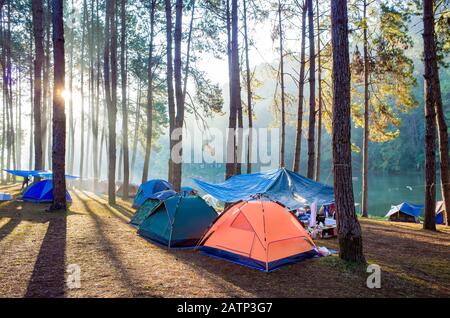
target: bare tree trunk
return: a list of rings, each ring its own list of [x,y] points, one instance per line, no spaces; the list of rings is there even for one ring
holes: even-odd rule
[[[183,127],[184,117],[184,102],[183,97],[182,74],[181,49],[182,33],[183,0],[176,0],[176,14],[174,36],[174,70],[175,90],[176,106],[175,127],[179,132],[179,139],[175,140],[171,148],[171,153],[173,150],[173,146],[175,145],[175,141],[181,144],[182,142],[182,135],[181,131]],[[179,191],[181,187],[182,167],[182,163],[180,161],[182,157],[182,147],[179,153],[180,158],[175,162],[173,162],[172,178],[171,182],[176,190]]]
[[[300,61],[299,84],[298,106],[297,117],[297,121],[296,138],[294,158],[293,169],[296,173],[300,171],[301,155],[301,145],[302,133],[303,113],[304,94],[305,74],[305,51],[306,29],[306,14],[307,10],[305,2],[302,8],[302,17],[301,46]]]
[[[75,26],[75,15],[74,0],[71,0],[71,19],[70,36],[69,59],[70,59],[69,64],[69,93],[70,97],[69,102],[69,138],[68,161],[68,170],[70,174],[73,174],[74,150],[74,127],[73,104],[73,72],[74,46],[75,34],[74,30]]]
[[[361,205],[363,217],[368,217],[368,153],[369,131],[369,65],[368,47],[367,28],[367,2],[368,1],[364,0],[363,7],[363,16],[364,24],[363,28],[364,64],[364,127],[363,150],[362,177],[362,205]]]
[[[138,140],[138,134],[140,125],[141,101],[141,81],[139,77],[138,82],[137,96],[136,103],[136,108],[134,128],[134,134],[132,147],[131,168],[131,174],[130,178],[132,181],[134,174],[135,166],[137,150]]]
[[[424,81],[425,119],[425,208],[423,229],[436,230],[435,219],[436,197],[436,122],[435,99],[434,95],[435,91],[434,85],[436,82],[433,64],[435,46],[434,39],[434,25],[433,0],[424,0],[423,5],[423,18],[424,30],[423,34],[424,44]]]
[[[334,184],[335,201],[337,210],[337,224],[340,253],[340,258],[346,261],[364,263],[365,259],[363,254],[362,235],[360,226],[355,212],[352,179],[351,156],[351,143],[350,139],[351,135],[350,122],[350,78],[349,55],[348,28],[347,1],[343,0],[333,0],[331,4],[332,40],[333,64],[333,120],[332,127]]]
[[[53,29],[54,79],[53,102],[53,146],[52,155],[53,177],[53,202],[51,206],[52,211],[61,209],[66,210],[66,194],[65,171],[65,138],[66,128],[65,105],[62,93],[65,88],[65,67],[64,44],[63,2],[63,0],[53,0]]]
[[[240,89],[241,91],[240,82],[239,50],[238,45],[239,32],[238,23],[238,5],[237,0],[232,0],[231,5],[231,76],[231,94],[230,98],[232,105],[230,112],[234,111],[234,129],[236,128],[236,114],[238,117],[238,123],[239,127],[242,124],[239,120],[240,114],[242,110],[241,98]],[[236,152],[235,148],[233,152],[235,155],[234,160],[235,164],[235,168],[234,170],[236,174],[241,172],[240,165],[241,158],[240,155],[240,151]],[[236,142],[233,143],[236,145]],[[239,141],[238,146],[239,148]]]
[[[85,144],[85,109],[84,104],[85,100],[84,95],[84,70],[85,62],[84,64],[85,54],[85,42],[86,34],[87,12],[87,4],[86,0],[84,0],[83,3],[82,31],[81,52],[81,61],[80,65],[81,79],[80,84],[81,106],[81,117],[80,140],[80,161],[79,172],[81,182],[84,178],[84,158],[85,152],[84,148]]]
[[[33,148],[34,120],[34,96],[33,91],[34,93],[33,76],[33,32],[31,29],[30,36],[30,49],[29,72],[30,94],[30,126],[29,137],[30,135],[29,144],[29,170],[32,170],[33,166],[33,154],[34,146]]]
[[[317,136],[317,146],[316,161],[315,180],[319,182],[320,180],[320,174],[321,152],[321,148],[322,126],[322,79],[321,50],[320,25],[320,17],[319,0],[316,0],[317,19],[316,24],[317,22],[317,51],[318,73],[318,113]]]
[[[448,127],[445,118],[440,84],[439,71],[437,60],[434,25],[434,18],[433,20],[434,43],[432,52],[433,60],[432,58],[434,77],[434,100],[436,112],[436,118],[438,129],[439,152],[440,164],[440,180],[442,197],[444,204],[444,224],[450,226],[450,177],[449,166],[450,158],[449,160]]]
[[[113,65],[117,62],[115,58],[116,48],[113,42],[118,40],[114,39],[116,34],[115,30],[115,20],[114,16],[115,6],[114,0],[107,0],[106,5],[105,32],[104,63],[104,72],[105,92],[108,114],[108,136],[109,140],[108,145],[108,201],[110,205],[115,204],[116,200],[115,193],[116,153],[116,115],[117,117],[116,98],[114,95],[116,92],[115,86],[117,79],[117,65]]]
[[[281,11],[281,2],[282,1],[278,0],[278,18],[279,34],[280,56],[280,75],[281,97],[281,145],[280,154],[281,152],[280,161],[280,167],[285,167],[285,96],[284,77],[284,73],[283,38],[282,26]]]
[[[308,139],[308,158],[307,177],[311,179],[314,178],[315,162],[315,117],[316,113],[315,104],[315,64],[314,23],[314,19],[313,4],[312,0],[306,0],[308,13],[309,41],[309,62],[310,66],[309,77],[310,92],[309,101],[309,116]]]
[[[153,56],[154,28],[155,20],[156,0],[152,0],[150,10],[150,38],[148,56],[148,77],[147,98],[147,102],[146,113],[147,117],[146,138],[146,145],[145,150],[143,171],[142,178],[142,184],[147,180],[150,161],[151,149],[152,144],[153,114]],[[140,107],[140,98],[137,103]],[[139,119],[139,116],[135,117]],[[136,143],[137,145],[137,138]]]
[[[169,115],[169,125],[170,147],[170,151],[172,150],[175,143],[172,140],[172,134],[175,129],[175,118],[176,114],[175,109],[175,101],[173,81],[173,69],[172,46],[172,5],[170,0],[165,0],[166,29],[166,46],[167,54],[166,52],[167,70],[166,78],[167,84],[168,107]],[[172,159],[172,155],[170,152],[169,159],[169,167],[168,176],[169,182],[173,183],[174,179],[173,173],[173,168],[174,164]]]
[[[251,76],[250,72],[249,49],[248,37],[247,16],[247,0],[243,0],[243,11],[244,17],[243,21],[244,27],[244,39],[245,51],[246,73],[247,97],[247,104],[248,126],[249,130],[247,146],[247,173],[251,173],[252,169],[252,163],[251,165],[252,158],[253,130],[252,132],[253,125],[252,102],[252,97]]]
[[[127,96],[127,92],[126,88],[127,86],[126,63],[125,54],[126,56],[126,15],[125,11],[126,5],[126,0],[122,0],[121,3],[121,54],[120,58],[121,68],[121,76],[122,100],[121,98],[122,106],[122,135],[123,169],[124,176],[122,190],[123,188],[123,198],[128,200],[129,192],[129,157],[128,132],[128,121]]]
[[[42,161],[42,150],[41,127],[41,116],[42,88],[42,64],[44,52],[43,45],[43,6],[41,0],[32,0],[32,7],[33,29],[35,46],[34,75],[34,104],[33,108],[34,116],[34,170],[42,170],[43,166]]]
[[[100,172],[99,166],[98,143],[99,123],[100,101],[100,76],[101,72],[100,67],[100,45],[97,37],[96,52],[96,86],[95,107],[94,116],[92,124],[93,134],[93,163],[94,185],[95,192],[97,189]],[[95,33],[99,34],[100,30],[99,13],[99,2],[100,1],[96,0],[96,24]]]
[[[230,102],[229,109],[230,114],[229,115],[228,131],[227,148],[227,156],[226,171],[225,178],[227,179],[236,174],[236,138],[235,134],[236,130],[236,111],[235,104],[233,100],[233,72],[232,49],[232,45],[231,40],[232,34],[231,27],[230,0],[226,0],[226,16],[227,38],[227,50],[229,78],[229,98]]]

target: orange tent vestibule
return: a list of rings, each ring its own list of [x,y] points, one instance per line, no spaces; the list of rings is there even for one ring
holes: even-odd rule
[[[295,216],[282,206],[274,202],[259,200],[237,203],[222,214],[211,227],[202,240],[200,248],[203,253],[264,271],[271,271],[285,265],[318,255],[316,246],[313,241]]]

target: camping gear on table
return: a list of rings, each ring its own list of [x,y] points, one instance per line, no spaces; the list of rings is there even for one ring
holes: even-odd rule
[[[436,224],[444,224],[444,213],[446,213],[444,203],[444,201],[438,201],[436,204],[436,216],[435,218]]]
[[[241,201],[247,201],[261,197],[265,197],[286,207],[290,210],[294,210],[313,203],[315,201],[320,205],[329,204],[334,201],[333,187],[312,180],[284,168],[267,171],[249,174],[236,175],[221,183],[214,184],[195,179],[194,180],[200,188],[220,201],[231,203],[235,203]]]
[[[38,182],[28,187],[23,194],[22,199],[24,201],[40,203],[51,202],[53,201],[53,184],[52,180],[46,179]],[[72,200],[70,194],[66,189],[66,201],[71,202]]]
[[[139,226],[138,230],[138,234],[150,240],[170,248],[177,247],[195,247],[209,227],[217,217],[216,211],[206,203],[203,199],[198,196],[187,196],[177,195],[160,202],[157,206],[153,208]],[[150,202],[148,204],[150,209]]]
[[[2,193],[4,192],[0,193],[0,201],[8,201],[13,200],[13,196],[12,195],[8,193]]]
[[[270,272],[284,265],[300,261],[317,255],[316,245],[294,215],[281,205],[271,201],[261,200],[238,202],[220,215],[205,235],[200,244],[200,250],[205,254],[264,271]]]
[[[138,185],[134,184],[129,184],[128,187],[128,197],[135,197],[138,191],[139,187]],[[123,197],[124,195],[124,189],[123,182],[119,187],[117,191],[116,190],[116,194]]]
[[[390,211],[384,216],[391,221],[406,222],[410,222],[419,223],[419,217],[424,206],[420,205],[413,204],[406,202],[404,202],[395,206],[391,206]]]
[[[133,208],[138,208],[144,203],[146,199],[151,198],[156,198],[155,195],[157,193],[166,190],[174,190],[173,186],[168,182],[164,180],[158,179],[153,179],[141,184],[134,199],[133,204]]]

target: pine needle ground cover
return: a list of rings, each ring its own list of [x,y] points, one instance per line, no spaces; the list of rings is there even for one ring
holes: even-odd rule
[[[0,297],[415,297],[450,297],[450,228],[438,227],[439,231],[435,233],[422,230],[420,224],[393,223],[377,220],[361,220],[364,239],[364,251],[369,262],[381,265],[381,289],[370,289],[366,287],[367,274],[364,268],[356,268],[342,262],[335,256],[309,260],[282,268],[269,274],[206,256],[187,250],[168,250],[151,244],[137,235],[135,228],[128,224],[134,212],[130,202],[120,201],[113,207],[109,207],[104,197],[89,192],[71,190],[73,201],[69,213],[45,212],[49,205],[15,201],[0,203]],[[80,288],[69,288],[66,282],[69,274],[68,269],[73,264],[79,266],[81,275]],[[2,185],[0,191],[19,195],[20,185]],[[337,240],[315,240],[318,245],[337,249]]]

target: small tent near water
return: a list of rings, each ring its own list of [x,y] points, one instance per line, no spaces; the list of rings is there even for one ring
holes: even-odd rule
[[[221,214],[205,235],[200,244],[200,249],[203,253],[239,264],[265,271],[272,271],[282,266],[316,256],[318,254],[315,244],[295,216],[284,207],[274,202],[259,200],[239,202]]]
[[[167,190],[174,190],[172,185],[168,182],[164,180],[158,179],[153,179],[141,184],[134,199],[133,204],[133,208],[138,208],[149,198],[156,198],[155,194],[162,191]]]
[[[40,203],[51,202],[53,201],[53,184],[52,180],[47,179],[38,182],[28,187],[24,193],[23,192],[22,200],[25,201]],[[66,190],[66,199],[68,203],[72,201],[70,194]]]
[[[444,202],[442,201],[438,201],[436,204],[436,224],[444,224],[444,217],[445,209]]]
[[[152,203],[147,203],[150,212],[142,222],[139,227],[138,234],[150,240],[165,246],[172,247],[195,247],[209,227],[217,217],[217,212],[198,196],[185,196],[177,195],[171,197],[164,201],[160,202],[157,207],[151,207]]]
[[[420,205],[413,204],[406,202],[400,204],[395,206],[391,206],[390,211],[384,216],[391,221],[406,222],[412,222],[416,223],[419,222],[419,217],[424,206]]]

